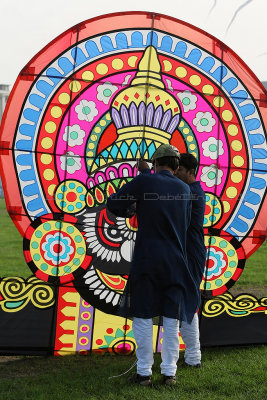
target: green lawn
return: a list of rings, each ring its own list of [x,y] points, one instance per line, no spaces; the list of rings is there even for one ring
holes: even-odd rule
[[[13,223],[6,210],[4,199],[0,199],[0,263],[0,277],[7,276],[16,276],[27,277],[31,275],[31,273],[24,259],[22,248],[23,242],[22,238],[20,234]]]
[[[4,199],[0,199],[0,219],[1,223],[0,236],[0,276],[20,276],[25,278],[31,275],[31,273],[24,259],[22,249],[22,238],[13,223],[6,210],[5,206]],[[266,241],[258,251],[253,254],[247,261],[244,271],[236,285],[230,290],[234,294],[242,292],[248,292],[260,296],[267,296],[267,277],[266,270],[267,248]]]
[[[161,383],[161,377],[159,371],[160,355],[156,354],[155,359],[152,388],[129,385],[126,376],[115,379],[108,379],[109,376],[121,374],[128,369],[135,361],[135,357],[112,356],[108,355],[101,356],[93,354],[89,356],[55,357],[44,358],[38,357],[22,357],[14,361],[0,363],[0,398],[7,400],[23,399],[46,400],[147,400],[235,400],[267,400],[267,392],[266,374],[267,366],[267,346],[252,346],[248,348],[219,348],[203,350],[203,363],[201,369],[185,369],[179,368],[181,361],[178,362],[177,383],[175,387],[164,387]],[[131,371],[127,376],[131,376]]]
[[[267,262],[266,264],[267,256],[267,242],[264,242],[262,246],[247,260],[244,270],[240,278],[234,286],[230,290],[232,294],[235,294],[243,292],[247,292],[256,295],[260,297],[267,296]]]

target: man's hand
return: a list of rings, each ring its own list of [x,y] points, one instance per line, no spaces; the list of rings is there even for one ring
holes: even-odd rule
[[[150,169],[150,168],[147,162],[141,159],[139,160],[138,160],[136,165],[138,169],[138,171],[142,173],[142,171],[144,171],[146,169]]]

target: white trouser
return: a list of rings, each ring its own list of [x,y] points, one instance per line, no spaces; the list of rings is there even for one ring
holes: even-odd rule
[[[199,335],[199,322],[197,313],[196,313],[191,323],[189,324],[183,321],[180,328],[180,332],[183,340],[185,344],[185,352],[184,359],[185,357],[185,362],[190,365],[195,365],[200,363],[201,361],[201,355]]]
[[[137,373],[142,376],[150,376],[152,373],[152,366],[154,361],[153,356],[153,323],[152,319],[134,318],[133,321],[133,331],[137,345],[137,349],[136,353],[137,357]],[[179,356],[179,320],[163,317],[163,341],[161,354],[162,362],[160,366],[162,374],[168,376],[175,376],[177,368],[177,363]]]

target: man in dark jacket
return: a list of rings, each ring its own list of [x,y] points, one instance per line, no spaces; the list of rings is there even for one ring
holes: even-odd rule
[[[192,195],[192,204],[191,221],[187,233],[187,253],[189,269],[198,287],[200,287],[205,265],[206,255],[206,248],[204,242],[204,237],[203,224],[205,209],[205,194],[201,186],[199,181],[196,181],[196,171],[198,164],[197,159],[191,154],[185,153],[180,155],[180,165],[175,175],[184,182],[188,184]],[[200,367],[201,363],[201,354],[199,336],[199,324],[197,312],[190,324],[184,320],[181,325],[180,330],[185,346],[185,365],[196,367]]]
[[[119,191],[108,198],[107,205],[108,209],[116,215],[125,214],[125,210],[131,208],[135,202],[138,225],[138,229],[128,285],[126,302],[122,304],[121,315],[128,317],[133,317],[133,328],[137,346],[137,374],[135,381],[142,384],[150,384],[153,361],[153,316],[163,316],[164,334],[162,352],[161,372],[164,376],[165,383],[175,383],[176,365],[179,355],[179,320],[190,323],[198,308],[199,298],[198,289],[188,267],[186,251],[186,233],[190,222],[191,208],[190,191],[188,186],[174,176],[179,164],[179,151],[172,146],[166,144],[159,147],[152,158],[155,174],[143,173],[122,187]]]

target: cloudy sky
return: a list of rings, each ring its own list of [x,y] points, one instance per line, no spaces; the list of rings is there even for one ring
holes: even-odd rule
[[[48,43],[61,33],[76,24],[90,18],[100,15],[120,11],[151,11],[172,16],[192,24],[208,32],[224,42],[236,52],[250,67],[260,80],[267,81],[267,0],[148,0],[134,0],[133,3],[123,0],[47,0],[43,1],[37,0],[0,0],[0,7],[0,49],[1,53],[0,74],[0,83],[13,85],[19,72],[32,57]]]

